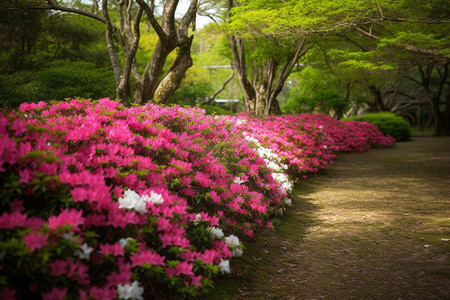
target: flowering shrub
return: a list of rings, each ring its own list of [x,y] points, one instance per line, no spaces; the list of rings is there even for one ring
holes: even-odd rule
[[[280,215],[291,202],[289,198],[292,182],[285,171],[297,175],[316,171],[331,162],[334,150],[364,151],[368,149],[370,143],[389,144],[379,133],[366,125],[337,125],[324,116],[315,117],[306,115],[260,119],[206,116],[200,108],[162,107],[150,104],[140,107],[126,108],[107,98],[94,102],[79,100],[50,104],[22,104],[19,111],[6,115],[0,113],[0,180],[2,187],[0,205],[0,299],[28,298],[60,299],[64,297],[86,299],[146,299],[165,295],[194,296],[212,284],[211,278],[218,273],[230,273],[230,257],[243,255],[243,247],[238,237],[251,237],[256,229],[270,228],[272,218]],[[354,146],[345,144],[348,138],[339,134],[350,134],[355,131]],[[342,126],[342,130],[333,131],[332,126]]]
[[[371,124],[362,122],[342,122],[331,118],[324,114],[317,114],[311,115],[307,114],[276,116],[260,119],[252,118],[245,114],[241,114],[237,117],[229,117],[243,131],[243,135],[257,139],[263,145],[271,150],[285,164],[289,167],[288,173],[297,177],[306,173],[314,173],[330,164],[335,156],[333,153],[338,151],[349,152],[357,152],[368,151],[374,145],[386,146],[391,145],[396,141],[392,137],[383,135],[376,127]]]

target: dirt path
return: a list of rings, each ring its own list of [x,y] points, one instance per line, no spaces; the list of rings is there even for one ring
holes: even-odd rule
[[[450,299],[450,138],[429,138],[421,137],[405,143],[399,143],[393,147],[359,154],[342,154],[326,172],[299,184],[291,211],[281,220],[281,224],[276,231],[268,234],[260,234],[252,241],[247,241],[246,255],[239,259],[233,260],[231,265],[233,274],[217,283],[218,287],[210,298],[249,299]]]

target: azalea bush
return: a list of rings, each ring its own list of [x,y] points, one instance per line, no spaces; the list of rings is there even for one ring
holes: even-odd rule
[[[345,119],[344,121],[352,121],[367,122],[373,124],[382,132],[387,135],[388,134],[393,137],[398,141],[405,141],[409,140],[412,134],[412,128],[408,121],[402,117],[393,113],[389,112],[384,112],[380,113],[370,113],[359,116],[353,116]]]
[[[377,130],[355,122],[334,131],[335,122],[322,115],[317,117],[306,115],[257,119],[246,116],[208,116],[199,108],[165,107],[149,104],[139,107],[126,108],[108,99],[93,101],[75,100],[68,102],[22,104],[18,112],[0,113],[0,182],[2,186],[0,202],[0,299],[63,299],[145,299],[168,296],[192,297],[211,287],[214,275],[230,273],[230,257],[242,255],[244,247],[240,239],[252,237],[256,230],[270,230],[273,218],[280,216],[291,203],[290,194],[294,179],[324,167],[330,162],[336,150],[364,151],[373,143],[392,144]],[[338,134],[358,133],[352,140]],[[355,145],[345,147],[345,140],[354,141]]]
[[[275,153],[289,168],[288,172],[294,179],[309,173],[314,173],[332,163],[336,152],[356,152],[369,151],[373,145],[386,146],[393,144],[396,140],[389,136],[385,136],[372,124],[360,122],[342,122],[331,118],[324,114],[304,114],[267,117],[263,119],[254,118],[245,113],[233,118],[245,136],[255,137],[265,146]]]

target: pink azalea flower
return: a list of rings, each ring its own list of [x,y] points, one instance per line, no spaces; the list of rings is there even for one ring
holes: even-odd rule
[[[22,213],[18,211],[16,211],[9,214],[10,213],[4,213],[4,214],[0,216],[0,228],[5,229],[12,229],[18,227],[24,227],[26,221],[27,215]]]
[[[34,232],[30,232],[32,233],[26,234],[23,237],[25,244],[25,246],[29,249],[34,250],[38,250],[42,248],[44,246],[48,246],[48,240],[49,234],[43,235],[39,233]]]
[[[42,292],[41,293],[43,300],[63,300],[64,297],[67,293],[68,288],[61,288],[53,287],[51,291],[46,293]]]
[[[19,173],[19,182],[22,183],[29,183],[32,178],[32,172],[28,169],[24,169],[26,170],[20,170]]]
[[[15,295],[17,291],[16,289],[5,286],[4,288],[3,286],[3,291],[0,292],[0,300],[12,300],[16,299]]]
[[[78,226],[82,225],[84,223],[84,219],[82,216],[82,210],[78,211],[73,209],[69,210],[70,209],[65,209],[57,216],[52,216],[48,219],[49,227],[52,229],[56,229],[59,227],[66,225],[70,225],[73,229],[78,230],[79,230]]]
[[[11,211],[14,212],[16,211],[21,212],[25,210],[24,206],[23,205],[23,201],[18,199],[16,199],[14,200],[9,202],[8,204],[10,208]]]
[[[98,253],[105,255],[122,256],[124,255],[123,249],[124,247],[118,243],[114,243],[116,244],[101,244]]]
[[[128,264],[120,266],[119,267],[119,273],[112,272],[111,274],[107,276],[107,280],[108,284],[107,287],[116,286],[120,284],[124,284],[129,282],[131,277],[131,266]]]
[[[115,299],[117,293],[115,289],[110,287],[100,288],[101,287],[92,286],[89,290],[89,296],[93,298],[95,300],[110,300]]]
[[[131,267],[133,267],[144,264],[145,263],[153,265],[158,265],[165,266],[164,257],[156,253],[154,253],[150,250],[146,250],[148,251],[143,251],[140,253],[135,254],[130,258],[132,262]]]
[[[201,286],[201,282],[200,282],[203,277],[201,275],[195,276],[196,275],[191,275],[191,285],[195,286],[199,286],[199,287]]]
[[[17,136],[26,131],[27,131],[27,129],[26,122],[22,121],[22,120],[17,118],[17,119],[14,120],[12,124],[11,129],[15,131],[15,135]]]
[[[180,262],[179,264],[172,268],[166,268],[165,270],[168,277],[170,277],[177,276],[182,274],[189,275],[193,276],[194,274],[192,270],[193,264],[189,263],[184,261],[185,262]]]
[[[66,274],[67,264],[65,261],[61,260],[56,260],[52,262],[51,261],[49,265],[50,267],[50,273],[48,273],[52,276],[59,276],[65,274]]]

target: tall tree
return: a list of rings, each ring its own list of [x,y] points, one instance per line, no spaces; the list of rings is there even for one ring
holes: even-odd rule
[[[234,31],[241,36],[247,36],[249,31],[254,35],[268,36],[280,38],[294,38],[300,35],[323,35],[338,34],[360,46],[360,50],[347,52],[348,58],[365,53],[376,52],[375,57],[382,57],[383,63],[395,64],[399,68],[410,68],[416,64],[421,78],[415,80],[426,92],[427,98],[431,106],[435,122],[435,135],[449,134],[447,99],[445,91],[449,90],[448,73],[448,66],[450,59],[450,38],[448,34],[450,30],[450,10],[446,1],[438,0],[401,0],[397,1],[381,0],[312,0],[283,1],[272,0],[264,5],[258,0],[246,0],[242,6],[235,8],[233,12],[239,22],[235,22]],[[362,64],[356,59],[347,59],[347,64],[354,63],[355,67],[360,68]],[[379,98],[380,90],[375,85],[371,92]],[[383,108],[379,100],[379,109]],[[439,108],[445,106],[443,111]]]
[[[124,103],[128,103],[130,96],[130,76],[134,77],[137,83],[137,90],[131,99],[131,103],[142,104],[151,100],[165,103],[179,86],[185,72],[192,64],[192,59],[190,55],[190,49],[193,37],[188,35],[189,25],[195,22],[198,0],[191,0],[188,10],[178,22],[174,16],[179,3],[179,0],[165,0],[160,18],[155,14],[155,1],[135,0],[114,0],[114,3],[110,3],[106,0],[101,1],[101,15],[98,9],[98,1],[94,0],[91,10],[62,4],[51,0],[45,0],[47,5],[31,5],[30,8],[53,10],[79,14],[96,20],[106,25],[106,41],[111,64],[113,68],[116,82],[116,97]],[[140,39],[140,25],[143,20],[143,13],[158,36],[158,41],[150,59],[147,63],[144,72],[140,74],[137,67],[136,56]],[[178,48],[176,59],[167,73],[163,74],[166,60],[169,54]],[[118,17],[117,24],[110,16],[111,8]],[[123,58],[119,57],[122,52]]]
[[[230,23],[229,27],[233,31],[229,35],[229,39],[232,52],[233,62],[241,87],[244,93],[244,97],[246,109],[250,111],[254,111],[258,116],[273,114],[280,114],[281,112],[277,97],[281,91],[292,70],[299,60],[309,49],[306,42],[306,37],[302,35],[296,37],[282,38],[266,36],[253,35],[250,31],[247,36],[240,35],[236,28],[240,26],[241,22],[246,22],[244,18],[237,18],[233,16],[234,8],[238,7],[236,0],[228,0],[229,19]],[[260,15],[257,17],[264,17]]]

